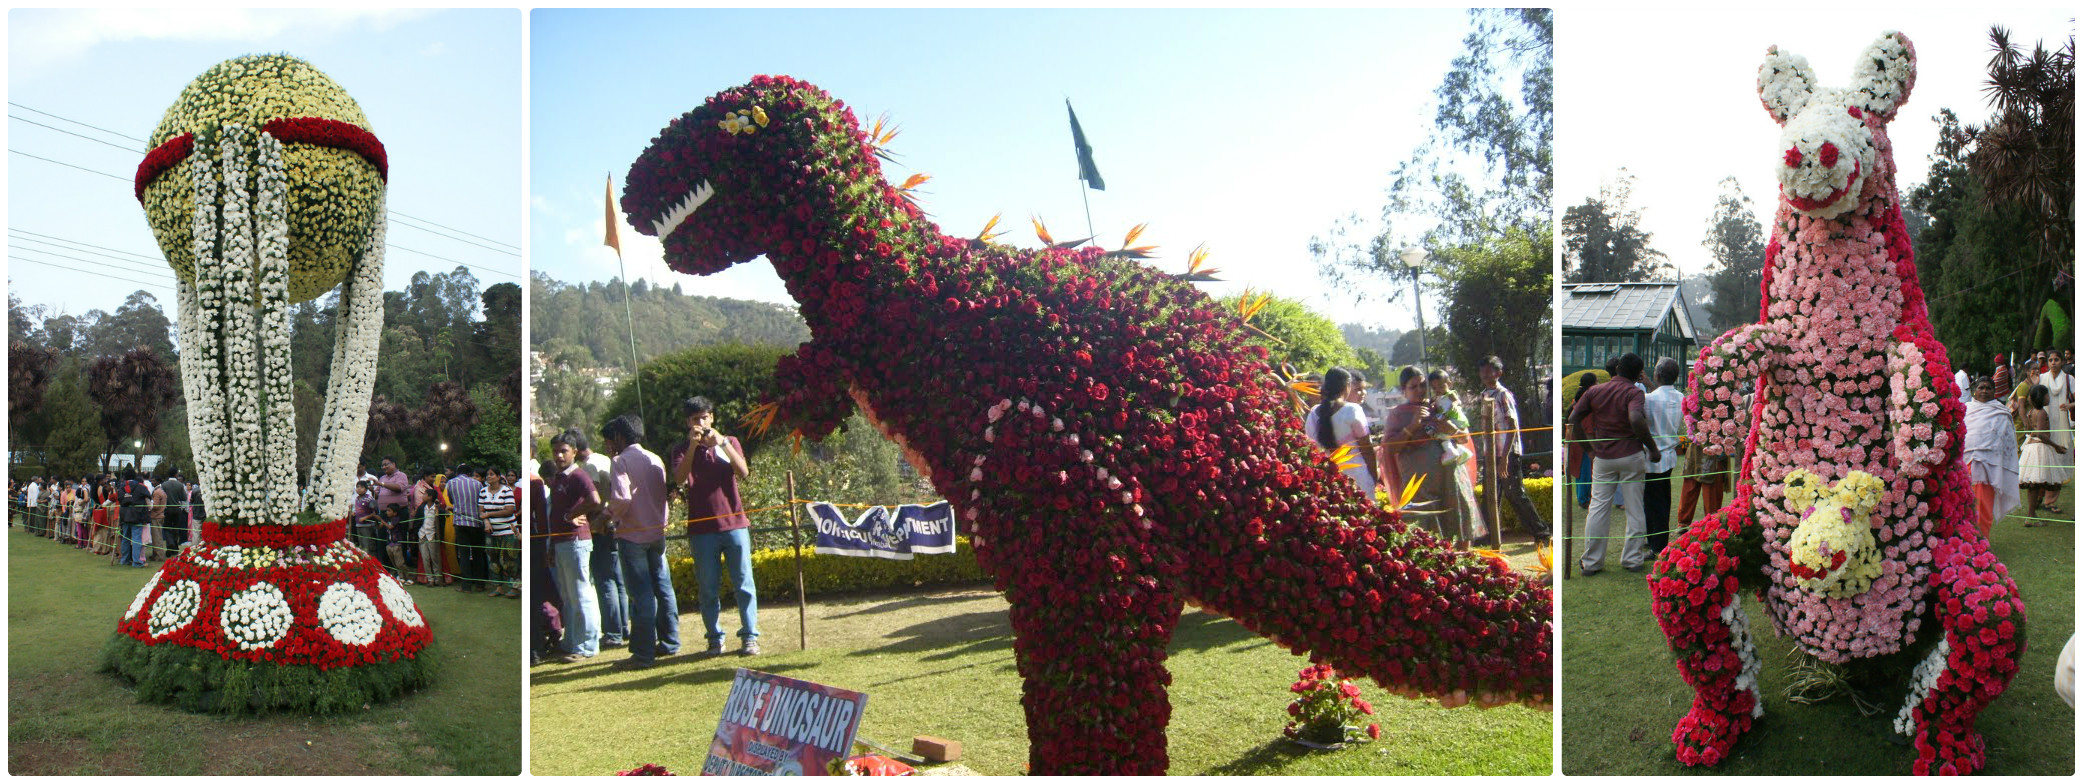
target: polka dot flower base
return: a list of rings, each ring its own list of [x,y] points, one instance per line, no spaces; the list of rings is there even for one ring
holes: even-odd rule
[[[230,711],[319,707],[312,700],[334,703],[333,709],[356,708],[424,683],[430,670],[424,658],[432,632],[407,591],[374,560],[345,539],[345,520],[310,526],[222,526],[205,522],[202,541],[167,562],[143,587],[125,612],[108,652],[108,666],[141,684],[141,698],[168,697],[188,707]],[[181,675],[196,682],[145,688],[156,673],[147,662],[172,657],[206,665]],[[243,698],[227,701],[226,685],[256,686],[255,681],[315,680],[317,690],[234,688]]]

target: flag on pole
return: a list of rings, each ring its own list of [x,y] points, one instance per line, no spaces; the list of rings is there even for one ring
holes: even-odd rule
[[[1087,141],[1070,102],[1066,98],[1066,107],[1069,112],[1069,118],[1080,170],[1080,178],[1092,189],[1104,191],[1105,185],[1092,156],[1093,148]]]
[[[605,232],[604,245],[614,248],[619,259],[621,252],[618,234],[619,217],[615,202],[611,176],[607,178],[605,216]]]

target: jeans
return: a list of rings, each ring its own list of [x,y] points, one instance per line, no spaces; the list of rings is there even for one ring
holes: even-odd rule
[[[564,647],[566,653],[590,657],[598,654],[601,636],[598,598],[590,577],[590,559],[593,542],[584,538],[573,541],[556,540],[552,545],[555,560],[558,589],[563,600],[562,615],[565,630]]]
[[[721,566],[729,569],[735,591],[734,595],[741,624],[740,637],[748,641],[758,638],[756,592],[751,568],[749,530],[742,528],[718,533],[690,533],[689,537],[699,588],[699,601],[705,627],[706,640],[719,645],[725,636],[719,624]]]
[[[611,534],[598,534],[593,537],[593,548],[590,562],[592,583],[598,594],[600,627],[603,644],[612,646],[624,644],[629,634],[629,596],[624,584],[620,561],[617,554],[617,542]]]
[[[657,657],[675,655],[680,647],[678,608],[668,564],[665,557],[665,542],[661,541],[648,543],[618,542],[618,555],[630,602],[628,645],[631,659],[648,663]]]
[[[144,551],[143,532],[144,524],[138,523],[124,523],[121,528],[122,536],[122,548],[120,560],[123,565],[144,565]]]
[[[1602,571],[1616,490],[1624,500],[1627,539],[1623,539],[1622,564],[1627,569],[1641,569],[1647,556],[1644,540],[1646,521],[1644,510],[1643,481],[1648,463],[1646,450],[1625,457],[1614,459],[1594,458],[1593,463],[1590,510],[1586,525],[1588,541],[1580,564],[1586,574]]]

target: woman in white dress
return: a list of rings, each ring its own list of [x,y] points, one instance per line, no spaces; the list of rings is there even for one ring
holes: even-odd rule
[[[1336,450],[1339,446],[1352,445],[1361,459],[1361,464],[1345,469],[1343,473],[1352,478],[1367,499],[1372,503],[1375,490],[1375,455],[1369,439],[1370,424],[1358,401],[1362,399],[1366,383],[1365,377],[1358,371],[1334,366],[1327,371],[1320,387],[1320,403],[1309,410],[1304,423],[1305,433],[1326,450]]]
[[[2026,517],[2033,518],[2043,508],[2058,515],[2063,511],[2042,499],[2053,497],[2070,477],[2066,445],[2057,442],[2050,430],[2050,391],[2044,384],[2035,384],[2029,392],[2020,430],[2026,435],[2019,459],[2019,483],[2024,499]],[[2028,527],[2039,527],[2045,523],[2031,518],[2023,524]]]
[[[2052,444],[2062,448],[2057,461],[2063,468],[2063,483],[2073,475],[2074,458],[2066,452],[2073,445],[2072,434],[2074,391],[2073,377],[2061,366],[2048,362],[2043,365],[2044,371],[2037,380],[2048,390],[2048,400],[2044,406],[2047,423],[2043,428],[2049,432],[2040,434]],[[2060,487],[2045,491],[2041,506],[2057,514],[2063,512],[2053,504],[2057,500]]]

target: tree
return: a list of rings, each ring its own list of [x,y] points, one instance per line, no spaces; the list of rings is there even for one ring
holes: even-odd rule
[[[461,385],[444,379],[429,386],[419,407],[411,412],[412,425],[418,434],[442,443],[453,443],[480,421],[480,410],[473,398]]]
[[[1402,333],[1388,358],[1391,364],[1400,370],[1401,366],[1412,365],[1429,367],[1437,363],[1434,361],[1443,356],[1442,351],[1447,342],[1446,329],[1434,323],[1422,333],[1423,356],[1420,351],[1421,333],[1417,330],[1412,330]]]
[[[1708,272],[1712,293],[1708,308],[1714,331],[1719,332],[1758,320],[1761,297],[1760,291],[1766,247],[1764,229],[1756,217],[1750,200],[1742,191],[1734,176],[1723,178],[1715,211],[1708,221],[1708,228],[1703,244],[1715,259]]]
[[[1488,242],[1515,228],[1533,236],[1550,223],[1553,173],[1553,14],[1548,8],[1470,10],[1474,27],[1434,94],[1437,99],[1433,131],[1392,174],[1379,230],[1356,242],[1347,236],[1364,228],[1354,215],[1309,243],[1323,279],[1355,293],[1356,303],[1377,296],[1394,303],[1405,287],[1378,285],[1408,276],[1395,255],[1403,246],[1458,247]]]
[[[142,289],[130,294],[114,313],[103,315],[98,311],[90,311],[87,315],[94,318],[83,330],[84,354],[91,357],[116,356],[140,347],[149,347],[161,358],[171,361],[179,359],[172,341],[172,326],[155,297]]]
[[[90,398],[77,361],[68,361],[54,376],[46,404],[51,423],[44,452],[45,473],[54,473],[63,476],[80,476],[100,470],[99,456],[104,453],[105,436],[93,402]]]
[[[1333,366],[1350,366],[1358,364],[1358,357],[1345,341],[1336,324],[1324,317],[1311,311],[1298,301],[1275,296],[1267,300],[1264,306],[1255,313],[1249,323],[1263,334],[1252,334],[1251,343],[1265,347],[1269,353],[1268,362],[1277,368],[1283,364],[1291,365],[1299,374],[1320,373]]]
[[[640,413],[651,439],[661,445],[671,444],[684,429],[679,416],[680,400],[699,395],[716,405],[716,427],[740,438],[748,452],[756,452],[767,443],[786,436],[785,432],[752,433],[741,425],[742,420],[774,385],[776,363],[791,350],[769,346],[716,345],[695,347],[665,355],[641,365],[636,376],[643,388],[644,410]],[[596,420],[553,422],[553,427],[579,426],[590,434],[597,434],[600,425],[619,415],[640,412],[634,383],[625,382],[619,385]]]
[[[59,352],[48,348],[36,347],[23,340],[15,340],[10,345],[8,365],[9,380],[8,391],[9,426],[8,431],[10,452],[23,444],[36,443],[47,435],[52,421],[51,413],[45,410],[45,396],[59,362]]]
[[[1497,355],[1504,363],[1503,384],[1508,388],[1525,391],[1533,386],[1532,366],[1546,359],[1553,289],[1550,259],[1554,237],[1548,229],[1532,234],[1514,228],[1503,237],[1481,244],[1451,249],[1440,254],[1448,304],[1443,313],[1445,340],[1433,350],[1442,354],[1470,380],[1486,356]]]
[[[408,430],[412,427],[412,408],[389,400],[379,393],[372,399],[365,428],[363,454],[394,454],[398,447],[395,436]]]
[[[110,455],[126,439],[139,443],[149,439],[156,443],[161,415],[180,394],[178,372],[149,347],[139,347],[117,356],[105,356],[92,362],[87,371],[88,395],[100,409],[100,418]],[[133,454],[141,459],[143,447],[134,447]]]
[[[1637,282],[1675,278],[1675,269],[1664,254],[1649,247],[1652,235],[1639,227],[1640,213],[1628,206],[1634,178],[1623,168],[1617,180],[1601,187],[1599,196],[1586,199],[1586,203],[1566,208],[1562,222],[1565,247],[1563,265],[1567,282]]]
[[[519,413],[508,406],[501,394],[489,385],[480,385],[470,390],[469,395],[480,415],[477,422],[462,439],[458,452],[460,459],[475,465],[494,467],[512,467],[517,465],[521,452]]]
[[[2037,43],[2029,56],[2010,42],[2008,30],[1996,26],[1989,31],[1993,51],[1985,91],[1997,112],[1986,125],[1966,130],[1974,148],[1967,163],[1982,188],[1980,203],[1986,208],[2012,207],[2022,211],[2030,222],[2025,228],[2035,240],[2016,277],[2014,307],[2025,313],[2037,312],[2038,306],[2073,278],[2074,250],[2073,219],[2075,152],[2073,141],[2074,39],[2072,34],[2063,50],[2050,51]],[[2019,332],[2020,346],[2030,345],[2029,325]]]
[[[178,405],[169,408],[161,415],[159,429],[160,433],[157,451],[161,458],[155,470],[159,475],[164,476],[168,470],[177,468],[183,471],[184,475],[192,479],[196,477],[192,446],[189,436],[186,405]]]

